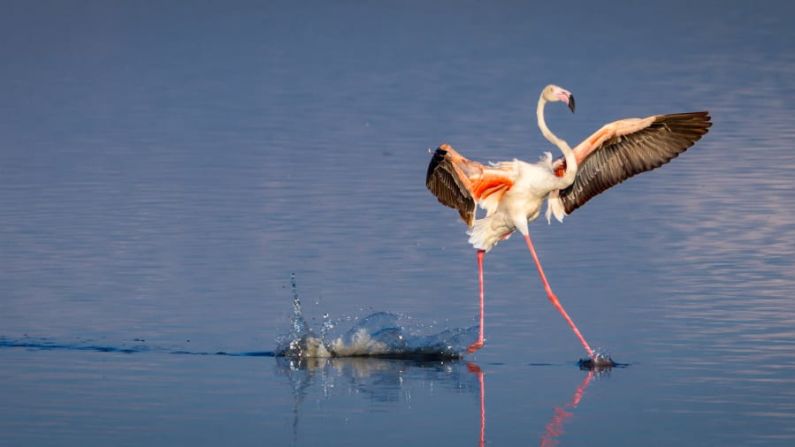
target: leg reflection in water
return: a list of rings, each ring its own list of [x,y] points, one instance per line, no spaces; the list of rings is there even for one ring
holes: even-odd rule
[[[564,433],[563,426],[566,421],[574,414],[570,411],[577,408],[591,382],[600,371],[598,370],[589,370],[583,380],[576,389],[570,401],[561,407],[556,407],[552,417],[545,427],[545,431],[541,438],[540,445],[543,447],[552,447],[558,445],[558,438]],[[485,410],[485,388],[484,371],[476,364],[468,361],[466,365],[469,372],[473,374],[477,377],[479,386],[480,410],[480,428],[479,441],[478,446],[485,447],[485,425],[486,421]]]
[[[485,445],[485,394],[484,373],[480,367],[476,364],[471,362],[467,362],[467,368],[469,372],[475,374],[478,380],[479,384],[480,412],[480,427],[479,446],[482,447]]]
[[[556,407],[552,417],[545,427],[545,432],[541,439],[540,445],[543,447],[552,447],[558,444],[558,438],[564,433],[563,426],[564,422],[571,417],[573,413],[566,410],[572,410],[576,408],[582,399],[585,392],[590,383],[596,374],[594,370],[589,370],[586,376],[576,389],[570,401],[562,407]]]

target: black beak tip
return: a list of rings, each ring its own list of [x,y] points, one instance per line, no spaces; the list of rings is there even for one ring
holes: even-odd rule
[[[568,103],[568,107],[571,111],[573,114],[575,111],[575,100],[573,95],[570,95]]]

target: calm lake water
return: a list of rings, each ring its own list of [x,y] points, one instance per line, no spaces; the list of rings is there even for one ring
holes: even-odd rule
[[[517,2],[304,2],[2,1],[0,21],[0,446],[186,445],[344,446],[467,445],[794,445],[795,430],[795,11],[792,2],[547,3],[527,5]],[[578,99],[576,115],[553,103],[546,116],[552,130],[574,144],[615,118],[709,109],[715,124],[703,140],[669,165],[611,189],[568,217],[563,225],[536,221],[530,228],[552,286],[589,341],[629,366],[598,375],[576,368],[582,348],[547,300],[521,238],[504,242],[486,257],[486,348],[465,360],[428,362],[352,359],[297,362],[269,356],[290,328],[293,274],[308,321],[315,329],[330,320],[342,329],[374,311],[394,312],[421,334],[473,327],[478,309],[475,256],[454,211],[440,206],[423,185],[430,149],[446,141],[474,160],[534,159],[551,148],[536,129],[534,113],[538,92],[550,81],[570,89]]]

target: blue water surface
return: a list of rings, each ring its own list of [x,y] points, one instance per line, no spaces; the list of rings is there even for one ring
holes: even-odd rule
[[[795,441],[795,134],[795,8],[790,2],[393,2],[289,2],[7,1],[0,8],[0,446],[198,445],[394,446],[417,445],[793,445]],[[530,229],[552,286],[591,344],[630,366],[597,374],[576,367],[583,350],[545,296],[524,243],[512,237],[486,256],[486,348],[463,359],[291,359],[272,357],[280,337],[291,330],[294,272],[307,324],[318,331],[330,321],[341,334],[368,315],[386,311],[417,335],[470,330],[478,321],[476,258],[455,211],[442,207],[423,185],[430,149],[446,142],[475,160],[536,159],[551,148],[535,127],[537,93],[549,82],[566,87],[577,97],[577,114],[552,103],[546,119],[555,132],[574,145],[608,121],[651,114],[709,110],[715,123],[703,140],[670,164],[613,188],[559,223],[534,222]]]

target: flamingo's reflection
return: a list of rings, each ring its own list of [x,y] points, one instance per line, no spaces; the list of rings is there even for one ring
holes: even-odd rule
[[[310,389],[320,387],[319,393],[326,399],[332,399],[341,393],[347,394],[351,392],[377,402],[388,403],[414,400],[413,393],[444,388],[456,393],[477,393],[477,388],[473,383],[470,375],[460,360],[440,360],[432,361],[362,357],[312,358],[298,358],[276,357],[277,373],[288,378],[293,392],[293,443],[297,446],[300,433],[299,427],[303,400],[319,391]]]
[[[436,362],[367,358],[303,358],[299,359],[277,358],[277,368],[281,374],[287,377],[292,385],[294,398],[293,419],[293,432],[294,444],[298,443],[300,412],[301,404],[308,393],[307,389],[315,382],[321,383],[323,397],[331,398],[332,390],[339,389],[345,385],[375,400],[383,402],[397,402],[408,393],[403,384],[409,371],[413,379],[426,379],[434,383],[441,383],[450,388],[479,394],[480,427],[478,445],[486,446],[486,383],[484,370],[476,363],[457,360],[434,361]],[[608,370],[585,370],[585,376],[575,389],[570,400],[553,410],[552,416],[546,425],[539,444],[543,447],[556,446],[564,432],[564,426],[583,399],[593,379]],[[476,385],[472,381],[471,376],[476,377]]]
[[[485,375],[482,369],[476,364],[468,361],[467,365],[468,371],[476,376],[478,381],[479,387],[480,417],[479,447],[485,446],[485,424],[486,420],[485,407]]]
[[[577,387],[569,402],[561,406],[554,409],[553,415],[545,427],[545,431],[541,439],[540,445],[543,447],[551,447],[558,444],[558,438],[564,433],[563,426],[566,421],[573,415],[572,411],[577,408],[584,396],[586,390],[593,379],[599,372],[598,370],[588,370],[586,376]]]
[[[584,378],[576,388],[570,400],[563,405],[555,408],[552,417],[546,425],[544,433],[541,438],[540,443],[541,447],[550,447],[558,445],[558,439],[564,432],[563,427],[565,422],[572,417],[573,413],[582,400],[588,387],[594,378],[599,375],[607,372],[609,368],[588,369]],[[479,447],[485,446],[486,413],[485,400],[485,373],[478,365],[468,361],[467,366],[468,371],[476,376],[479,386],[480,420]]]

